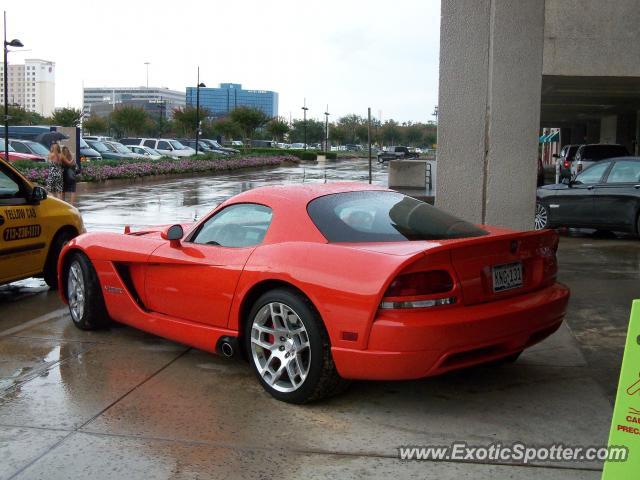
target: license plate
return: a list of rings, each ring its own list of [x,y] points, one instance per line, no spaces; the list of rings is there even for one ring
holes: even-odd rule
[[[522,266],[521,262],[517,262],[513,263],[493,266],[492,270],[493,278],[493,292],[500,292],[516,288],[522,287],[523,283],[522,270]]]

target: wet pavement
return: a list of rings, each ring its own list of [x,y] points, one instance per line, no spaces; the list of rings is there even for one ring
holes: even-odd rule
[[[122,326],[96,332],[77,331],[55,293],[48,290],[39,279],[30,279],[0,288],[0,479],[136,478],[385,478],[510,478],[599,479],[601,464],[594,462],[513,466],[504,463],[410,462],[397,460],[399,445],[444,445],[463,440],[476,445],[521,442],[530,444],[601,445],[607,442],[612,394],[618,372],[631,299],[637,296],[640,257],[637,240],[629,238],[599,238],[576,231],[561,238],[559,254],[561,280],[573,288],[566,326],[551,338],[524,353],[516,364],[480,367],[439,377],[407,382],[356,382],[341,396],[311,406],[293,406],[276,401],[263,391],[246,364],[217,357]],[[79,207],[89,230],[121,230],[126,223],[136,227],[198,218],[229,196],[260,184],[309,181],[366,180],[366,161],[293,167],[237,172],[227,177],[184,178],[94,190],[79,195]],[[374,182],[385,184],[385,167],[374,166]]]

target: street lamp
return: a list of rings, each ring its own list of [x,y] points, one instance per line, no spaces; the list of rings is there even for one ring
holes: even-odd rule
[[[306,115],[308,108],[307,106],[306,108],[306,99],[305,97],[302,109],[303,111],[303,115],[304,121],[303,119],[304,139],[304,150],[307,150],[307,122]]]
[[[8,111],[8,62],[7,58],[8,54],[8,47],[14,47],[18,48],[24,46],[20,40],[14,39],[8,42],[6,36],[7,29],[6,26],[6,10],[4,13],[4,115],[5,119],[4,128],[4,139],[5,161],[9,161],[9,144],[8,140],[9,136],[8,129],[9,116]]]
[[[199,92],[200,88],[206,88],[206,85],[204,83],[200,83],[199,78],[199,66],[198,66],[196,94],[196,131],[195,146],[196,156],[198,153],[199,147],[200,123],[200,113]]]
[[[328,103],[327,105],[325,113],[324,111],[325,119],[325,152],[329,151],[328,141],[329,139],[328,122],[328,118],[330,114],[328,111]]]

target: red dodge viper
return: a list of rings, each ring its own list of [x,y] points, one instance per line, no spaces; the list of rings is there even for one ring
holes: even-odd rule
[[[495,360],[515,360],[524,349],[546,338],[560,327],[569,297],[568,288],[556,282],[558,236],[552,231],[519,232],[467,223],[418,200],[384,188],[358,184],[329,184],[264,187],[242,193],[228,200],[193,225],[174,225],[126,233],[86,233],[70,241],[60,255],[58,271],[62,300],[69,305],[72,321],[81,329],[105,328],[112,320],[204,350],[230,357],[238,354],[247,358],[264,388],[277,399],[295,403],[309,402],[341,391],[351,379],[390,380],[419,378]]]

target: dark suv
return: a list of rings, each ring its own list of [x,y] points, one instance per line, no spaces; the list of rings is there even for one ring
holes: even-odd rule
[[[419,154],[416,152],[412,152],[405,146],[389,146],[385,151],[381,151],[377,154],[378,162],[382,162],[390,160],[412,158],[419,158]]]

